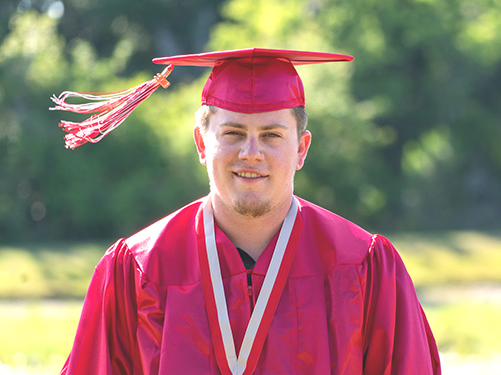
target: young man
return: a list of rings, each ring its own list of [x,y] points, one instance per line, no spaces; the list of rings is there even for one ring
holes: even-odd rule
[[[311,143],[311,133],[305,129],[304,94],[301,81],[294,68],[295,64],[352,60],[349,56],[307,52],[248,49],[158,59],[159,63],[214,66],[213,70],[204,88],[194,138],[201,163],[207,167],[210,183],[210,194],[172,214],[125,240],[120,240],[108,250],[97,267],[86,298],[74,345],[62,374],[403,374],[440,374],[439,357],[433,337],[404,265],[393,246],[383,237],[370,234],[353,223],[293,195],[294,173],[302,167]]]

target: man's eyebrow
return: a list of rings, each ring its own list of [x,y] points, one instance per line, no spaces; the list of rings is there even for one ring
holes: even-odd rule
[[[220,127],[230,127],[242,129],[245,129],[246,127],[245,125],[238,123],[230,122],[227,122],[219,124]]]
[[[269,125],[264,125],[259,127],[258,129],[262,131],[273,130],[278,128],[286,130],[290,129],[286,126],[282,124],[267,124]],[[247,126],[239,123],[230,122],[226,122],[221,124],[220,123],[220,127],[231,127],[241,129],[247,129]]]

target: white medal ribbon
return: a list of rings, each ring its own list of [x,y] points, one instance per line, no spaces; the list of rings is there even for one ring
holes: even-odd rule
[[[210,273],[217,310],[217,314],[222,336],[224,347],[230,370],[235,375],[241,375],[245,371],[250,353],[267,304],[275,283],[282,261],[295,221],[298,210],[298,206],[294,197],[291,207],[283,223],[269,267],[265,277],[263,285],[252,314],[244,337],[238,358],[237,359],[233,335],[231,329],[218,256],[215,236],[213,212],[210,198],[207,198],[204,204],[203,213],[204,230],[206,239],[206,247]]]

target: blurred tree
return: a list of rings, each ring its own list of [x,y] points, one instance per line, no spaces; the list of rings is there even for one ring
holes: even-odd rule
[[[501,143],[500,113],[501,50],[499,38],[501,13],[499,0],[389,0],[381,3],[373,0],[257,0],[201,1],[148,0],[144,2],[80,0],[59,1],[23,0],[0,3],[0,233],[1,240],[85,238],[125,236],[207,191],[205,170],[198,163],[190,133],[206,71],[199,68],[176,68],[171,89],[154,94],[120,127],[96,146],[86,145],[71,153],[62,147],[62,132],[54,125],[62,118],[81,121],[83,117],[47,111],[49,96],[64,90],[108,92],[130,87],[147,80],[158,70],[148,61],[155,56],[254,46],[340,52],[355,55],[355,62],[298,67],[305,84],[313,143],[305,169],[296,175],[297,193],[365,226],[376,230],[481,227],[499,228],[501,221]]]
[[[0,41],[7,32],[6,24],[12,14],[35,10],[60,20],[57,25],[58,32],[70,47],[75,42],[85,40],[91,44],[99,57],[108,57],[117,50],[117,43],[126,40],[134,50],[134,54],[127,60],[127,65],[121,73],[127,75],[144,68],[153,57],[198,52],[204,49],[211,26],[219,20],[218,7],[222,0],[144,0],[139,2],[131,0],[108,0],[104,1],[90,0],[5,0],[0,5]]]
[[[0,47],[0,117],[0,157],[2,164],[0,171],[0,237],[5,240],[93,238],[127,235],[206,192],[203,168],[199,169],[195,151],[191,158],[186,156],[186,149],[195,147],[185,141],[179,148],[180,140],[191,135],[192,119],[183,136],[177,136],[176,122],[194,113],[198,106],[197,94],[191,89],[190,95],[183,94],[183,85],[178,85],[179,94],[175,95],[172,89],[153,98],[128,119],[127,124],[113,133],[114,142],[101,141],[99,147],[85,146],[73,152],[63,149],[62,131],[55,126],[60,118],[83,120],[82,116],[47,111],[49,95],[68,87],[81,91],[96,91],[107,92],[134,86],[152,77],[146,73],[138,73],[130,79],[121,79],[116,76],[124,68],[133,49],[123,49],[127,39],[120,40],[109,58],[99,58],[93,46],[83,39],[74,40],[69,48],[65,47],[64,39],[56,33],[57,21],[33,11],[14,14],[11,20],[11,30]],[[165,96],[180,98],[179,105],[166,110],[160,116],[159,111],[165,105]],[[159,129],[163,127],[169,129],[159,137]],[[160,117],[151,117],[152,112]],[[167,121],[172,127],[165,126]]]
[[[134,55],[129,59],[126,74],[143,69],[146,62],[150,61],[153,57],[197,52],[203,50],[208,38],[210,27],[219,20],[217,9],[222,0],[145,0],[141,1],[125,0],[109,0],[105,1],[89,0],[67,0],[65,4],[65,15],[60,22],[60,30],[70,43],[74,39],[85,39],[93,45],[99,56],[109,56],[115,49],[116,43],[120,40],[126,39],[132,42],[135,47]],[[173,79],[178,79],[179,75]]]
[[[253,1],[231,0],[221,9],[226,21],[216,24],[210,43],[212,49],[255,45],[259,46],[332,51],[355,55],[352,66],[322,66],[300,68],[307,88],[307,104],[314,141],[306,170],[297,176],[297,192],[341,214],[374,228],[389,229],[480,227],[498,228],[501,221],[501,171],[499,167],[501,135],[499,102],[501,82],[501,51],[499,39],[501,8],[498,0],[471,1],[467,0],[391,0],[383,2],[370,0],[339,1],[335,0]]]

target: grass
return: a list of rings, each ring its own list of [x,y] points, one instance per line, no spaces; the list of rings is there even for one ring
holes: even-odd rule
[[[501,233],[487,233],[471,231],[459,231],[457,232],[420,233],[396,233],[387,235],[401,255],[418,289],[432,287],[439,285],[492,283],[501,285]],[[0,246],[0,299],[25,298],[84,298],[94,267],[110,243],[80,243],[36,245],[32,244],[17,246]]]
[[[84,298],[94,268],[109,244],[89,243],[78,243],[76,244],[31,245],[15,246],[0,246],[0,299],[37,298]]]
[[[466,231],[438,233],[399,233],[387,235],[402,256],[420,294],[423,298],[424,307],[444,360],[444,374],[480,374],[487,373],[501,362],[501,324],[499,320],[501,312],[501,234]],[[0,246],[0,375],[8,375],[16,373],[54,375],[58,374],[71,348],[81,309],[81,301],[87,289],[93,269],[109,244],[82,243],[75,244]],[[478,285],[488,285],[487,294],[493,296],[492,290],[498,292],[496,298],[479,299]]]
[[[70,350],[81,309],[81,301],[2,301],[0,305],[0,321],[2,325],[0,331],[0,375],[8,375],[17,373],[55,375],[59,373]],[[444,373],[458,375],[461,368],[470,371],[463,373],[468,375],[490,373],[478,369],[489,369],[495,365],[490,362],[497,359],[499,365],[501,349],[501,326],[498,321],[501,314],[501,304],[479,303],[467,303],[461,302],[439,306],[425,306],[426,313],[443,357]]]
[[[30,374],[40,373],[49,374],[58,374],[62,367],[71,348],[82,305],[81,301],[2,301],[0,305],[0,375],[9,374],[19,370],[29,370]]]
[[[438,285],[465,284],[483,284],[488,283],[501,284],[501,233],[486,233],[474,231],[454,231],[450,232],[424,233],[401,233],[391,234],[387,236],[400,253],[417,288],[434,287]]]
[[[498,318],[501,317],[501,303],[494,304],[492,303],[462,301],[456,303],[434,306],[424,306],[425,311],[439,348],[442,353],[455,353],[461,356],[480,356],[485,358],[489,358],[501,353],[501,325]]]

